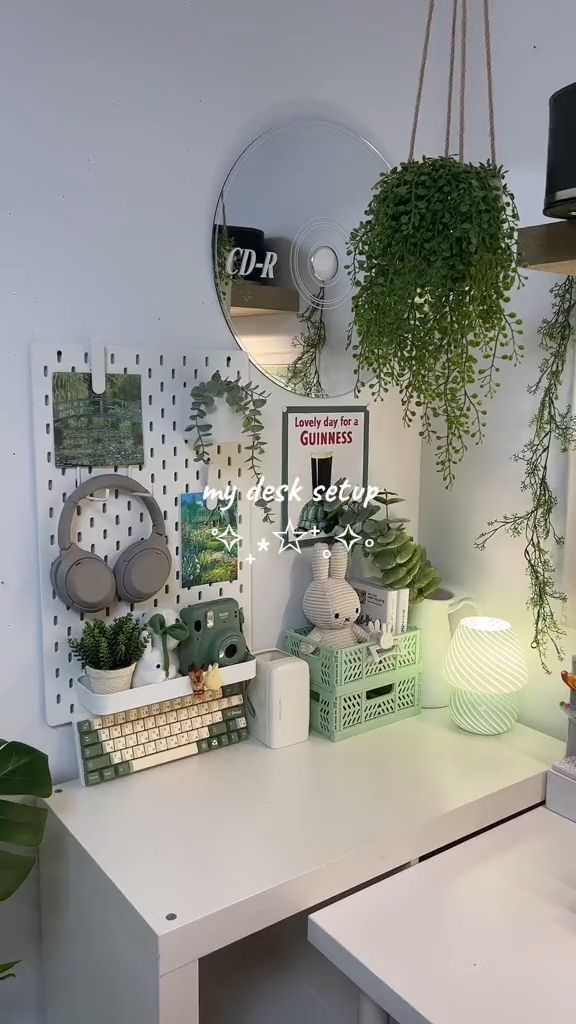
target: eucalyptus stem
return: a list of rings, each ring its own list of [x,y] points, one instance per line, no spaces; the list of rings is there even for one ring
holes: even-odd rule
[[[549,547],[550,542],[560,548],[564,539],[557,530],[552,519],[559,500],[551,487],[548,478],[551,458],[556,447],[564,453],[576,446],[576,417],[570,407],[559,408],[560,394],[570,346],[575,334],[573,319],[576,303],[576,278],[570,276],[551,288],[553,303],[551,315],[544,319],[539,329],[540,343],[544,356],[540,364],[536,382],[528,388],[528,394],[540,397],[537,409],[530,422],[532,435],[514,459],[525,466],[521,490],[528,493],[530,500],[528,510],[490,521],[487,530],[480,534],[476,546],[483,551],[488,542],[500,532],[523,539],[525,560],[530,590],[527,604],[533,614],[534,626],[531,646],[538,652],[543,670],[550,673],[546,660],[551,646],[560,660],[564,655],[561,644],[564,631],[557,618],[554,605],[567,599],[557,585],[555,561]]]
[[[245,448],[247,453],[245,462],[252,477],[257,484],[262,476],[262,460],[267,442],[263,440],[263,424],[260,412],[265,405],[269,394],[251,382],[243,383],[239,371],[235,379],[223,378],[217,370],[207,382],[196,385],[191,391],[192,401],[190,423],[186,430],[195,432],[194,448],[196,453],[194,461],[210,464],[210,456],[208,447],[212,442],[212,426],[207,420],[207,414],[214,409],[216,400],[224,398],[228,404],[241,418],[242,432],[248,439]],[[270,504],[263,499],[258,499],[255,503],[262,511],[264,522],[270,524],[274,522]]]

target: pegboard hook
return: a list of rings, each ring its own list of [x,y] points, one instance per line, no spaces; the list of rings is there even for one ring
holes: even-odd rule
[[[91,380],[91,385],[92,389],[95,394],[103,394],[106,389],[106,348],[102,341],[98,339],[93,339],[90,344]]]
[[[108,501],[110,497],[110,492],[109,488],[105,488],[103,497],[97,497],[94,495],[85,496],[82,500],[102,504]],[[84,482],[82,467],[77,467],[75,477],[75,486],[76,488]],[[86,479],[88,479],[87,475]]]

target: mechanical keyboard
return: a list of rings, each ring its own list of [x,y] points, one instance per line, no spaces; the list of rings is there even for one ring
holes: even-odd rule
[[[77,722],[76,740],[81,782],[88,787],[193,755],[207,752],[237,743],[247,738],[248,734],[244,704],[242,683],[232,683],[214,691],[206,691],[133,708],[112,714],[83,718]],[[142,697],[144,701],[146,687],[142,687]]]

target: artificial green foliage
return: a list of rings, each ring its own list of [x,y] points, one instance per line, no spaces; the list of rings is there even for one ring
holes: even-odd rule
[[[146,637],[143,632],[145,627],[129,613],[110,622],[98,619],[85,622],[81,636],[69,640],[70,651],[80,660],[82,667],[110,671],[131,666],[143,656],[146,648]]]
[[[208,381],[197,385],[191,391],[192,401],[190,423],[186,430],[194,432],[195,461],[209,464],[210,459],[208,447],[212,442],[212,426],[207,419],[207,414],[213,410],[218,399],[225,399],[228,404],[240,417],[242,426],[242,433],[247,439],[245,446],[247,454],[245,461],[252,477],[257,484],[262,475],[261,464],[267,442],[263,440],[262,408],[266,405],[268,393],[251,382],[243,383],[239,372],[234,380],[222,377],[217,370]],[[270,504],[263,499],[258,499],[255,503],[262,511],[264,523],[274,523]]]
[[[410,589],[410,603],[419,603],[431,594],[441,583],[441,577],[428,558],[425,548],[417,543],[404,529],[409,520],[402,517],[390,515],[390,507],[405,500],[393,492],[383,491],[368,505],[349,499],[320,502],[319,518],[323,521],[325,531],[336,536],[349,526],[362,540],[362,554],[372,563],[374,577],[378,577],[383,585],[392,589]]]
[[[470,442],[481,443],[486,423],[486,399],[494,396],[499,384],[500,362],[518,362],[523,348],[517,340],[522,322],[508,306],[510,291],[522,282],[516,249],[517,209],[501,165],[463,163],[451,157],[425,157],[420,161],[410,161],[380,176],[363,221],[350,235],[348,253],[351,259],[349,271],[354,289],[353,316],[348,342],[357,361],[357,376],[372,374],[371,390],[379,399],[393,387],[400,393],[406,425],[420,416],[422,438],[435,445],[436,466],[448,488],[453,483],[456,464],[462,459]]]
[[[320,359],[326,343],[326,329],[323,304],[325,290],[322,286],[315,298],[298,317],[301,327],[300,334],[293,340],[293,345],[299,349],[298,354],[290,366],[284,382],[290,390],[308,397],[319,398],[327,397],[321,382],[320,367]]]
[[[549,673],[546,661],[550,645],[560,660],[564,656],[560,644],[564,632],[556,617],[555,604],[567,599],[557,586],[555,562],[548,545],[562,545],[564,539],[556,530],[553,519],[558,500],[548,480],[550,460],[555,448],[565,453],[576,445],[576,419],[569,406],[560,407],[562,382],[569,349],[576,333],[573,321],[576,305],[576,278],[570,276],[552,287],[553,306],[551,315],[542,322],[539,331],[544,357],[540,364],[537,381],[528,389],[531,395],[538,397],[538,408],[530,422],[531,436],[514,460],[523,464],[524,474],[521,489],[529,496],[529,507],[522,513],[505,515],[500,519],[490,521],[487,530],[478,537],[477,546],[483,550],[488,541],[501,532],[522,539],[530,588],[528,603],[534,618],[532,646],[538,652],[542,666]]]
[[[36,850],[43,838],[47,813],[46,809],[16,801],[0,799],[0,902],[14,894],[30,873],[36,862]],[[47,797],[51,795],[52,785],[47,756],[34,748],[22,743],[0,739],[0,797]],[[13,969],[20,961],[0,964],[0,981],[14,976]],[[16,852],[17,847],[23,847],[27,852]],[[9,849],[3,847],[8,843]]]
[[[226,299],[226,292],[233,275],[228,269],[228,259],[235,246],[235,241],[233,236],[229,234],[226,225],[224,224],[221,231],[218,231],[216,236],[215,255],[216,285],[221,302],[225,303]]]

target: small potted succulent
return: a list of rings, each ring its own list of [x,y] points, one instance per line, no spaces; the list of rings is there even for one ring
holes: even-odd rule
[[[69,639],[70,650],[80,661],[87,674],[93,693],[108,694],[130,689],[136,664],[145,652],[147,639],[144,626],[129,613],[110,622],[98,619],[86,622],[80,637]]]

